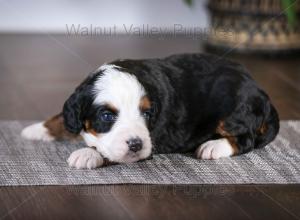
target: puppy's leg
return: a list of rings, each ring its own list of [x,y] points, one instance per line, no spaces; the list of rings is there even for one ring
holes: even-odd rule
[[[64,120],[62,114],[59,114],[51,118],[46,121],[40,122],[29,126],[23,129],[21,133],[22,137],[32,140],[38,140],[49,141],[67,139],[74,139],[79,138],[79,136],[71,133],[66,130],[64,124]]]
[[[197,157],[203,159],[219,159],[217,158],[247,153],[256,148],[262,148],[272,141],[276,136],[279,130],[279,119],[276,111],[269,101],[256,99],[250,99],[256,103],[250,103],[252,104],[251,108],[239,108],[224,120],[218,122],[214,135],[220,136],[220,139],[209,141],[201,145],[196,151]],[[256,102],[266,103],[260,105]],[[252,108],[252,112],[248,110]]]
[[[235,136],[237,137],[232,136],[224,137],[219,139],[207,141],[199,146],[196,151],[196,157],[202,159],[218,159],[223,157],[227,157],[235,155],[237,155],[248,152],[252,149],[254,148],[254,144],[253,139],[250,134],[243,134],[245,135]]]
[[[104,161],[100,153],[93,148],[88,147],[86,148],[82,148],[73,152],[69,157],[67,161],[70,167],[74,167],[78,169],[93,169],[99,167],[101,167],[104,163]]]
[[[237,129],[230,132],[226,130],[226,126],[222,120],[216,130],[216,135],[220,136],[220,139],[212,140],[206,142],[202,144],[197,148],[196,153],[196,157],[202,159],[218,159],[222,157],[227,157],[244,153],[246,153],[254,149],[255,143],[254,136],[250,132],[242,134],[239,134],[238,131],[243,131],[243,132],[248,130],[246,127]]]

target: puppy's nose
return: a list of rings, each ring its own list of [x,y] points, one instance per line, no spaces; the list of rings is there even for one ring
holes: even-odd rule
[[[131,138],[133,139],[129,139],[129,140],[125,142],[127,143],[130,150],[134,152],[136,152],[142,149],[142,144],[143,146],[142,140],[139,138]]]

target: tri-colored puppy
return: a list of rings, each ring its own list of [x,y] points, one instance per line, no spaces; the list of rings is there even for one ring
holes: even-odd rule
[[[132,162],[148,158],[153,153],[181,153],[194,151],[198,159],[216,159],[245,153],[257,148],[263,147],[274,139],[279,129],[279,121],[277,113],[268,96],[255,82],[249,75],[244,67],[239,64],[210,55],[198,54],[182,54],[160,59],[132,60],[119,60],[103,65],[84,80],[64,104],[62,113],[44,122],[32,125],[23,130],[22,134],[24,138],[50,141],[81,136],[87,144],[86,148],[78,149],[71,154],[68,160],[70,166],[78,168],[95,168],[103,165],[105,157],[108,161],[120,163]]]

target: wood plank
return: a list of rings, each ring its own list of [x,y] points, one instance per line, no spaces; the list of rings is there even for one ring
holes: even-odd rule
[[[279,185],[265,186],[267,185],[260,186],[256,186],[257,190],[261,192],[267,197],[279,206],[291,213],[295,218],[300,219],[300,184],[297,184],[293,185]]]
[[[94,196],[88,196],[77,194],[72,194],[66,187],[58,186],[38,186],[34,187],[4,187],[0,188],[0,219],[47,219],[51,220],[56,219],[96,219],[94,218],[103,219],[130,219],[129,215],[112,196],[106,196],[104,197],[100,195]]]
[[[51,186],[37,187],[2,187],[0,190],[0,216],[10,219],[23,219],[24,217],[32,219],[38,219],[42,217],[46,219],[89,219],[93,218],[116,219],[233,219],[299,219],[299,202],[299,191],[300,185],[291,187],[286,185],[279,186],[273,185],[256,186],[246,185],[130,185],[96,185],[92,186]],[[268,195],[263,191],[267,190]],[[274,197],[277,201],[272,201]]]

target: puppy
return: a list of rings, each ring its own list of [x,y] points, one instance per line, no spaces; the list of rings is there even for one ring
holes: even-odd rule
[[[108,161],[120,163],[134,162],[150,157],[152,153],[176,153],[195,152],[197,159],[216,159],[246,153],[256,148],[262,148],[274,139],[279,130],[279,122],[278,115],[268,96],[255,82],[250,76],[245,68],[239,64],[210,55],[200,54],[180,54],[161,59],[129,60],[119,60],[103,65],[93,72],[79,85],[71,96],[66,100],[61,113],[43,122],[29,126],[22,131],[22,136],[29,139],[49,141],[82,137],[88,147],[73,152],[68,159],[69,166],[77,168],[94,168],[103,166],[105,157]]]

